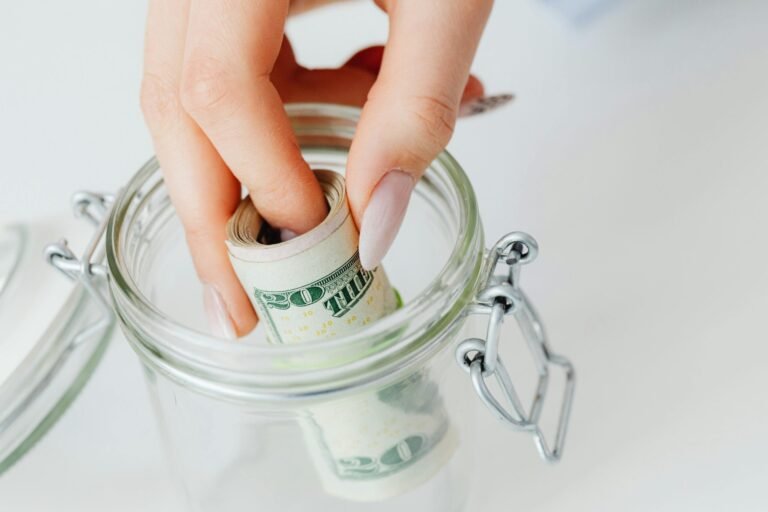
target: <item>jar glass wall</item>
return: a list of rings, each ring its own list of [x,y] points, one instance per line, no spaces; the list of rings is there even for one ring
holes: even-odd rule
[[[355,334],[328,341],[278,346],[267,344],[261,330],[235,342],[216,339],[206,334],[200,291],[185,244],[182,229],[164,188],[156,160],[150,161],[130,182],[117,201],[107,231],[107,254],[113,303],[124,332],[141,359],[172,465],[193,510],[362,510],[462,510],[467,491],[472,435],[469,408],[476,402],[461,370],[453,362],[453,349],[462,332],[466,306],[475,294],[483,267],[483,239],[473,192],[461,168],[446,152],[435,161],[417,186],[402,231],[383,265],[405,302],[401,309]],[[330,105],[290,105],[288,109],[304,156],[311,166],[343,172],[358,110]]]

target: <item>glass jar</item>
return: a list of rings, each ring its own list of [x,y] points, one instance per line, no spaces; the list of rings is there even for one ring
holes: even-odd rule
[[[445,151],[434,161],[416,187],[402,230],[383,264],[405,304],[394,313],[347,337],[292,345],[269,345],[260,329],[240,340],[228,341],[208,336],[200,298],[203,293],[193,270],[181,226],[166,192],[157,161],[152,158],[125,186],[104,218],[107,265],[83,262],[51,257],[59,267],[82,268],[85,282],[107,274],[113,307],[124,334],[141,360],[169,459],[192,511],[231,511],[382,510],[463,511],[472,467],[472,406],[477,402],[461,366],[469,373],[475,390],[486,405],[512,427],[533,434],[541,453],[550,460],[559,458],[573,389],[571,364],[548,351],[541,325],[517,286],[517,269],[535,257],[535,241],[513,234],[487,253],[473,189],[458,163]],[[304,157],[310,166],[343,173],[359,110],[331,105],[305,104],[286,106]],[[497,353],[500,323],[507,314],[516,317],[533,350],[539,373],[537,392],[529,411],[524,411]],[[565,366],[568,381],[556,442],[550,451],[537,425],[550,364]],[[466,318],[473,313],[490,314],[486,339],[462,339]],[[485,383],[494,375],[507,401],[501,406]],[[106,209],[107,200],[95,200],[97,209]],[[500,264],[507,274],[493,273]]]

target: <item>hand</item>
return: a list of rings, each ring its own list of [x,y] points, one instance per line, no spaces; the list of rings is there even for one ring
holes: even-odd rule
[[[402,221],[414,183],[450,139],[460,106],[471,111],[474,105],[482,104],[483,86],[468,72],[493,0],[380,0],[376,2],[391,18],[388,45],[360,51],[338,70],[310,70],[299,66],[282,31],[290,9],[304,9],[323,0],[290,3],[286,0],[150,0],[146,33],[142,107],[163,171],[167,188],[183,225],[197,273],[205,286],[206,311],[216,334],[230,338],[249,332],[257,322],[255,314],[229,262],[225,245],[225,224],[239,202],[242,182],[261,215],[272,225],[301,234],[321,223],[327,211],[321,188],[301,155],[283,107],[283,102],[312,101],[363,106],[362,115],[348,158],[347,184],[352,213],[360,229],[360,256],[365,268],[377,266],[388,249]]]

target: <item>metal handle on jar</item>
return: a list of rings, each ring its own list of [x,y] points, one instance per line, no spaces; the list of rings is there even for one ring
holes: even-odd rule
[[[87,219],[95,226],[95,230],[81,257],[77,257],[69,247],[67,240],[63,239],[58,242],[47,245],[44,250],[45,257],[50,264],[72,280],[80,282],[93,299],[97,302],[103,311],[104,315],[80,332],[73,342],[73,347],[90,337],[92,333],[103,330],[111,323],[113,314],[110,302],[99,286],[99,282],[107,280],[108,274],[107,267],[101,263],[103,256],[102,240],[104,236],[114,202],[114,196],[110,195],[81,191],[74,194],[72,200],[75,216]]]
[[[485,339],[469,338],[460,343],[456,350],[456,361],[470,374],[473,387],[484,404],[503,422],[515,430],[527,432],[532,435],[540,455],[546,462],[555,462],[561,459],[573,399],[575,380],[575,369],[568,359],[552,352],[549,348],[544,328],[536,311],[519,286],[521,266],[532,262],[538,254],[538,245],[534,238],[523,232],[511,232],[495,244],[489,255],[486,280],[470,310],[469,314],[484,314],[489,316]],[[512,380],[498,354],[501,326],[506,315],[514,316],[520,328],[534,361],[538,375],[538,381],[530,409],[526,411],[519,398]],[[560,367],[565,373],[565,383],[554,443],[551,448],[547,442],[539,423],[542,407],[548,390],[549,372],[552,366]],[[491,377],[495,378],[507,402],[506,407],[498,401],[488,386],[486,380]],[[502,274],[496,271],[501,265],[506,271]]]

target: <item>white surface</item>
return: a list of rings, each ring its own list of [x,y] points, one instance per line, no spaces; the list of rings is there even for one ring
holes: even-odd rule
[[[606,511],[767,510],[765,483],[768,478],[767,333],[764,310],[768,307],[767,239],[768,198],[768,3],[760,0],[725,2],[714,0],[626,0],[588,26],[574,27],[538,2],[498,2],[475,67],[491,92],[516,92],[519,100],[503,111],[461,123],[450,149],[473,177],[489,239],[512,229],[529,230],[542,244],[540,260],[525,271],[525,285],[547,321],[554,349],[573,358],[579,373],[575,407],[564,462],[552,468],[539,462],[527,437],[509,434],[481,409],[479,458],[485,461],[473,477],[485,482],[485,492],[476,492],[468,510]],[[152,151],[137,107],[143,6],[133,2],[9,3],[0,19],[0,137],[4,161],[0,185],[0,212],[61,208],[74,188],[115,189]],[[137,363],[119,335],[86,390],[51,433],[0,481],[1,510],[174,511],[176,507]],[[300,58],[312,63],[335,64],[358,47],[383,38],[385,23],[370,7],[361,6],[361,18],[339,29],[316,21],[339,22],[330,12],[294,24],[294,41]]]

